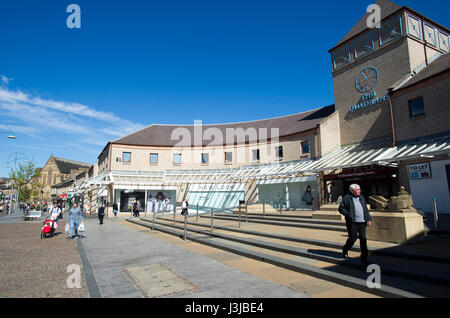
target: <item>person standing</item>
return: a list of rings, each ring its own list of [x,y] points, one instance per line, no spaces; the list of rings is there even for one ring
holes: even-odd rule
[[[73,232],[75,231],[75,235],[77,238],[78,234],[78,227],[81,221],[82,217],[82,213],[80,208],[79,208],[77,203],[75,202],[72,207],[69,211],[68,216],[68,220],[70,228],[70,236],[68,239],[72,240],[73,236]]]
[[[133,204],[133,216],[136,217],[138,216],[138,204],[137,202],[139,201],[135,200]]]
[[[115,217],[117,217],[118,209],[118,205],[116,201],[113,205],[113,212]]]
[[[189,207],[188,201],[186,198],[184,201],[183,199],[182,206],[182,210],[181,215],[188,215],[188,205]]]
[[[103,203],[100,208],[98,210],[98,215],[100,223],[98,224],[103,224],[103,220],[105,213],[105,207]]]
[[[313,198],[311,191],[311,186],[307,186],[306,191],[304,193],[301,200],[305,202],[307,206],[311,206],[312,208]]]
[[[359,235],[361,252],[361,262],[366,264],[369,263],[368,258],[368,252],[366,234],[366,226],[371,226],[371,221],[372,219],[367,208],[366,202],[363,196],[361,196],[361,190],[360,186],[356,184],[352,184],[349,189],[351,193],[344,196],[339,206],[339,212],[345,216],[346,225],[348,233],[348,238],[343,248],[342,257],[346,259],[348,258],[348,252],[353,246]]]

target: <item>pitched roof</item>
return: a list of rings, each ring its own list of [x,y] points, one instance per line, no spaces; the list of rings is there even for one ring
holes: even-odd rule
[[[92,166],[91,164],[80,162],[62,158],[57,157],[53,157],[60,172],[68,174],[73,170],[77,170],[82,167],[84,168],[88,168]]]
[[[364,15],[342,39],[332,50],[336,47],[342,44],[353,37],[364,31],[368,29],[367,22],[368,17],[373,13],[369,12]],[[375,3],[380,6],[381,12],[381,20],[382,20],[403,8],[388,0],[379,0]]]
[[[279,137],[286,136],[316,128],[319,123],[320,123],[333,113],[335,109],[334,105],[324,107],[305,112],[287,116],[262,120],[247,122],[227,124],[207,125],[202,125],[203,134],[209,128],[218,129],[226,140],[226,129],[235,129],[242,128],[246,133],[248,129],[256,128],[257,140],[252,136],[246,136],[246,142],[255,142],[259,140],[259,128],[267,128],[267,140],[271,137],[271,128],[279,128]],[[189,132],[192,139],[194,138],[194,126],[190,125],[152,125],[141,130],[111,142],[111,143],[116,144],[139,145],[144,146],[176,146],[180,141],[171,139],[172,133],[176,130],[185,129]],[[202,137],[202,146],[221,146],[225,144],[234,144],[234,141],[218,140],[214,136],[212,141],[206,140]]]
[[[426,67],[416,74],[411,77],[401,85],[395,89],[396,91],[413,85],[427,79],[439,74],[450,69],[450,52],[442,55],[435,60]]]

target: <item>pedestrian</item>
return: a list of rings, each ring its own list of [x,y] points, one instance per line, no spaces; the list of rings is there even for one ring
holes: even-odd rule
[[[409,195],[409,194],[406,190],[405,186],[401,185],[403,186],[400,186],[400,192],[399,190],[398,195]]]
[[[103,224],[103,220],[105,213],[105,207],[103,203],[98,210],[98,215],[99,221],[100,223],[98,224]]]
[[[371,221],[372,219],[367,208],[366,202],[363,196],[361,196],[361,190],[360,186],[356,184],[352,184],[349,189],[351,193],[344,196],[339,206],[339,212],[345,216],[346,225],[348,233],[348,238],[343,248],[342,257],[346,259],[348,258],[348,252],[353,246],[359,236],[361,252],[361,262],[366,264],[369,263],[368,258],[368,252],[366,234],[366,226],[371,226]]]
[[[182,216],[186,215],[187,217],[188,213],[188,206],[189,206],[187,198],[184,201],[183,199],[182,206],[182,210],[181,215],[184,215]]]
[[[137,200],[137,217],[141,216],[140,215],[140,211],[142,210],[142,208],[141,204],[139,200]]]
[[[302,197],[302,201],[304,201],[305,202],[307,206],[311,206],[312,208],[313,198],[311,191],[311,186],[307,186],[307,187]]]
[[[135,200],[133,204],[133,216],[136,217],[137,215],[137,200]]]
[[[52,220],[56,223],[57,223],[59,218],[60,218],[62,213],[61,209],[58,208],[56,201],[55,203],[54,201],[53,206],[50,210],[48,214],[49,214],[51,220]]]
[[[81,221],[82,217],[82,213],[76,202],[74,202],[72,207],[69,211],[68,216],[68,223],[70,227],[70,237],[66,238],[71,240],[73,237],[73,232],[75,232],[75,236],[78,237],[78,227]]]
[[[117,217],[118,209],[118,205],[116,201],[113,205],[113,212],[115,217]]]

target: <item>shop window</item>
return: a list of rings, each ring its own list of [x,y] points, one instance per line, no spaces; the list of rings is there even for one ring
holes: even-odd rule
[[[232,163],[232,152],[225,152],[225,163]]]
[[[303,155],[304,154],[309,154],[310,152],[309,141],[305,141],[307,142],[301,142],[301,147]]]
[[[424,104],[423,97],[420,97],[409,101],[410,118],[413,118],[425,115],[424,108]]]
[[[158,162],[158,153],[151,153],[150,156],[150,164],[157,164]]]
[[[181,154],[173,154],[173,164],[181,164]]]
[[[252,157],[253,161],[258,162],[260,161],[260,150],[258,149],[254,149],[256,150],[252,150]]]
[[[130,163],[131,161],[131,152],[123,152],[122,159],[122,161],[126,163]]]
[[[334,67],[335,69],[346,64],[351,62],[350,48],[349,44],[337,49],[333,54],[333,59]]]
[[[354,42],[355,58],[361,57],[362,56],[374,50],[373,32],[371,31],[355,40]]]
[[[400,15],[399,15],[382,24],[380,29],[379,30],[379,38],[380,46],[390,42],[395,39],[399,37],[403,34],[402,24]]]
[[[201,163],[204,164],[208,164],[209,162],[209,154],[207,153],[202,153],[201,156]]]
[[[275,148],[275,155],[277,159],[282,159],[283,157],[283,146],[278,146],[276,147]]]

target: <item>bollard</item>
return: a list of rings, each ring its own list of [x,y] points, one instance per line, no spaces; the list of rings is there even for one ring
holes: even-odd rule
[[[215,210],[211,209],[211,233],[213,233],[213,225],[214,215],[214,211]]]
[[[187,213],[185,213],[184,216],[184,239],[186,242],[187,234]]]
[[[175,226],[176,221],[175,223],[176,215],[176,204],[174,207],[174,214],[173,223]]]
[[[241,206],[239,203],[239,229],[241,226]]]
[[[432,200],[433,214],[434,224],[434,228],[437,229],[438,227],[438,217],[437,204],[435,196]]]
[[[198,223],[199,212],[199,208],[197,203],[197,209],[196,222]]]
[[[263,201],[263,217],[265,217],[265,201]]]
[[[152,231],[154,231],[155,219],[155,212],[153,212],[152,223]]]
[[[245,221],[247,224],[247,219],[248,211],[247,207],[248,207],[247,203],[246,202],[245,211]]]

